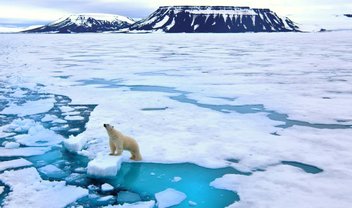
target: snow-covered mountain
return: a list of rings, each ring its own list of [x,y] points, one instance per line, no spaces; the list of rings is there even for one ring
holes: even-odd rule
[[[56,21],[46,25],[32,29],[23,31],[24,32],[37,32],[58,33],[69,33],[92,32],[96,32],[113,31],[128,27],[135,22],[133,20],[124,16],[108,14],[100,14],[93,13],[89,14],[81,14],[71,15],[67,17],[62,18]]]
[[[190,33],[197,32],[210,32],[225,33],[248,32],[279,32],[298,31],[299,29],[297,25],[288,18],[281,18],[274,12],[269,9],[257,9],[246,7],[222,6],[163,6],[158,9],[147,18],[137,22],[130,27],[130,31],[161,31],[173,33],[182,32],[186,32]]]

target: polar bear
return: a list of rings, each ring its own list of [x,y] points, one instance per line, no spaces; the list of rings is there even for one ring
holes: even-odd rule
[[[109,136],[109,143],[111,152],[110,155],[121,155],[123,150],[127,150],[131,152],[132,157],[129,159],[138,161],[142,160],[138,144],[137,144],[136,140],[128,136],[123,135],[123,134],[115,129],[113,125],[108,124],[104,124],[105,129],[106,129]],[[115,154],[116,150],[118,152]]]

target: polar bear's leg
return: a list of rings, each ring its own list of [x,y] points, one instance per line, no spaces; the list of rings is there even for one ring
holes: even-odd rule
[[[115,155],[121,155],[123,151],[123,147],[119,145],[117,148],[117,154]]]
[[[109,143],[111,152],[110,155],[114,155],[116,150],[116,146],[111,140]]]

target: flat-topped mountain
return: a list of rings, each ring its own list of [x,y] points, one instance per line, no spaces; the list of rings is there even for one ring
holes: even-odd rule
[[[32,29],[24,31],[22,32],[36,32],[57,33],[70,33],[91,32],[95,32],[114,31],[129,27],[130,25],[134,23],[134,20],[124,16],[107,14],[97,14],[93,13],[91,14],[83,14],[71,15],[67,17],[62,18],[56,21],[46,25]]]
[[[284,32],[299,31],[298,26],[288,18],[281,18],[274,12],[269,9],[258,9],[246,7],[222,6],[162,6],[153,13],[147,18],[136,23],[130,26],[130,31],[162,31],[172,33],[181,33],[179,32],[192,33],[206,32],[213,33],[227,33],[250,32]]]

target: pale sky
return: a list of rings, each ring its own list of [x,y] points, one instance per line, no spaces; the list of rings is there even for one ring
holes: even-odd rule
[[[222,5],[245,6],[264,8],[269,8],[280,15],[291,16],[295,16],[307,18],[319,18],[320,15],[332,14],[340,15],[346,13],[352,13],[352,0],[187,0],[134,0],[0,0],[0,26],[25,26],[35,24],[45,24],[60,18],[64,16],[76,13],[107,13],[123,15],[135,18],[144,18],[160,6],[169,5]]]

